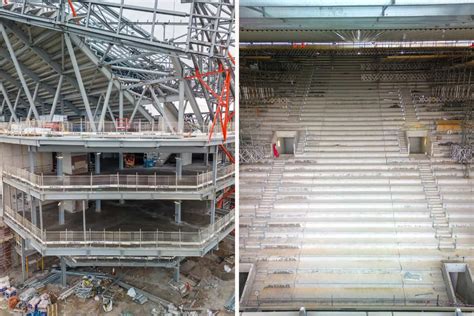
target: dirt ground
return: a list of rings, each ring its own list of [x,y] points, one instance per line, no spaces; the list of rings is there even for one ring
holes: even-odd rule
[[[191,291],[184,297],[168,284],[173,281],[174,269],[156,268],[119,268],[115,269],[116,276],[122,281],[158,297],[171,302],[177,307],[181,307],[185,310],[193,310],[199,312],[199,315],[207,315],[207,310],[218,311],[217,315],[234,315],[225,311],[224,306],[234,292],[235,281],[234,270],[235,260],[234,238],[230,236],[219,244],[219,249],[211,252],[203,257],[186,259],[181,263],[180,276],[180,281],[191,285]],[[121,315],[125,316],[152,315],[153,310],[159,315],[164,315],[165,309],[160,305],[150,301],[142,305],[134,302],[126,294],[125,290],[116,285],[112,285],[108,294],[113,295],[114,307],[111,312],[105,313],[102,309],[101,299],[97,301],[93,298],[89,299],[81,299],[73,294],[64,301],[59,301],[59,315],[63,316],[102,315]],[[45,291],[55,296],[65,291],[59,284],[48,284],[41,294]],[[15,267],[9,274],[12,283],[17,284],[21,277],[21,271],[20,267]],[[6,310],[6,301],[0,301],[0,315],[14,315]],[[47,258],[44,266],[48,269],[57,264],[57,260],[53,258]],[[111,273],[111,268],[92,269],[80,268],[84,271]],[[80,281],[80,277],[68,276],[68,287],[72,286]],[[30,269],[30,277],[39,275],[39,272],[33,273],[34,265]],[[231,271],[226,273],[225,269],[230,267]]]

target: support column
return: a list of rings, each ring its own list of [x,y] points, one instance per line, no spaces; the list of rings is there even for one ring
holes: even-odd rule
[[[21,238],[21,260],[22,276],[22,280],[23,284],[25,282],[27,278],[26,267],[26,255],[25,250],[26,246],[25,239]]]
[[[119,170],[123,170],[124,168],[124,157],[123,153],[119,153]],[[124,200],[122,199],[120,199],[119,202],[120,204],[124,204]]]
[[[61,275],[61,283],[63,287],[66,287],[67,285],[67,271],[66,262],[64,258],[62,257],[60,257],[60,261]]]
[[[174,202],[175,204],[175,223],[177,224],[181,224],[181,213],[182,201],[180,200]]]
[[[123,153],[119,153],[119,170],[123,170],[124,168],[124,159],[123,161],[124,156]]]
[[[212,178],[213,182],[214,190],[216,189],[217,179],[217,174],[218,164],[217,166],[218,160],[218,148],[216,145],[214,151],[213,156],[212,173]]]
[[[204,162],[205,166],[208,166],[209,164],[209,153],[205,153],[204,156]]]
[[[210,206],[210,223],[211,225],[215,223],[215,219],[216,203],[216,195],[214,192],[213,194],[210,201],[211,205]]]
[[[179,98],[178,117],[178,134],[182,134],[184,131],[184,119],[185,111],[184,92],[184,86],[185,82],[183,81],[186,79],[181,79],[179,82]]]
[[[43,233],[43,217],[42,206],[42,202],[43,201],[39,200],[39,212],[40,228],[42,235]]]
[[[37,220],[36,203],[35,198],[31,195],[29,196],[30,200],[31,218],[31,220],[32,224],[36,226],[37,224]]]
[[[176,159],[176,175],[179,180],[182,178],[182,165],[181,154],[177,154]]]
[[[82,202],[83,221],[83,227],[84,241],[86,241],[87,234],[86,233],[86,202],[84,199]]]
[[[56,160],[56,171],[57,176],[62,176],[63,174],[63,154],[61,153],[57,153]]]
[[[210,225],[215,223],[215,216],[216,200],[216,196],[217,176],[217,166],[218,158],[218,148],[219,147],[215,146],[213,154],[212,171],[213,192],[213,194],[211,200]]]
[[[34,173],[35,167],[35,154],[34,150],[32,146],[30,146],[28,147],[29,155],[29,169],[31,173]]]
[[[63,155],[62,153],[58,153],[56,162],[57,176],[63,176]],[[65,212],[64,201],[60,201],[58,205],[59,209],[59,225],[64,225],[65,223]]]
[[[101,167],[100,162],[101,164],[101,153],[95,153],[95,174],[100,174]],[[101,200],[96,200],[95,205],[96,203],[96,212],[99,213],[101,212]]]
[[[176,265],[175,270],[174,281],[178,283],[180,280],[180,262],[178,261]]]

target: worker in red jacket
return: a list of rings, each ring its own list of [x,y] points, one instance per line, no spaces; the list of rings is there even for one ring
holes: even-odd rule
[[[279,153],[277,149],[276,144],[273,144],[273,154],[275,158],[278,158],[279,157]]]

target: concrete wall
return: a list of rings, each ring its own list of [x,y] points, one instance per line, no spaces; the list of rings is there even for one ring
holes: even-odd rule
[[[8,166],[22,168],[29,168],[29,157],[28,146],[0,143],[0,172],[4,172],[3,171],[4,166]],[[40,153],[36,152],[35,155],[36,159],[35,166],[39,166],[52,165],[52,153]],[[1,189],[1,183],[0,186]]]
[[[459,273],[457,281],[456,292],[463,298],[464,302],[470,305],[474,305],[474,282],[472,272],[469,266],[467,265],[466,264],[466,269],[464,273]]]

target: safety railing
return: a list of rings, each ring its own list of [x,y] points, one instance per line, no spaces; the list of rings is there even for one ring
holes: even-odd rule
[[[211,171],[189,176],[175,176],[152,174],[154,175],[124,174],[119,173],[104,175],[66,175],[60,176],[52,175],[36,174],[24,169],[6,166],[3,170],[4,177],[14,179],[22,182],[40,191],[67,191],[71,190],[78,191],[139,191],[148,190],[152,191],[175,190],[195,190],[204,188],[213,185],[213,175]],[[217,174],[216,181],[220,181],[233,176],[235,172],[234,165],[227,165],[218,169]]]
[[[0,122],[0,134],[8,135],[27,136],[69,136],[122,137],[131,136],[135,137],[168,136],[180,135],[176,123],[163,123],[162,120],[150,122],[138,120],[131,122],[125,119],[113,122],[107,121],[102,124],[98,122],[91,123],[86,121],[71,122],[67,121],[63,122],[52,122],[31,120],[18,122]],[[183,132],[187,137],[200,136],[209,134],[211,126],[210,124],[201,124],[185,122]],[[213,135],[218,138],[223,129],[218,123],[213,129]],[[235,125],[232,121],[227,128],[227,132],[230,134],[234,133]]]
[[[270,305],[274,307],[276,305],[289,307],[290,306],[304,306],[313,305],[329,307],[346,306],[344,307],[355,306],[382,306],[387,309],[404,307],[410,307],[415,310],[424,307],[455,306],[452,301],[444,299],[438,295],[434,298],[401,298],[397,297],[389,298],[359,297],[349,298],[324,297],[303,299],[303,298],[266,298],[256,298],[248,300],[245,304],[248,308],[260,306]]]
[[[202,247],[216,238],[225,237],[221,235],[233,226],[235,218],[235,211],[231,210],[225,215],[217,219],[215,223],[193,232],[185,232],[179,231],[175,232],[165,231],[110,231],[106,230],[100,231],[93,231],[89,230],[81,231],[72,231],[68,230],[60,231],[49,231],[40,229],[19,213],[14,211],[10,206],[4,206],[4,215],[13,221],[43,245],[56,247],[87,246],[134,247],[184,247],[188,248],[193,247],[198,248]]]
[[[241,48],[251,48],[254,46],[285,46],[293,48],[304,48],[312,46],[330,46],[336,48],[421,48],[442,47],[440,48],[449,47],[454,47],[467,48],[471,47],[472,42],[468,40],[450,40],[452,41],[443,40],[441,41],[410,41],[402,42],[398,41],[382,42],[336,42],[332,43],[316,42],[306,42],[302,43],[288,42],[260,42],[256,43],[248,42],[242,42],[239,44]]]

